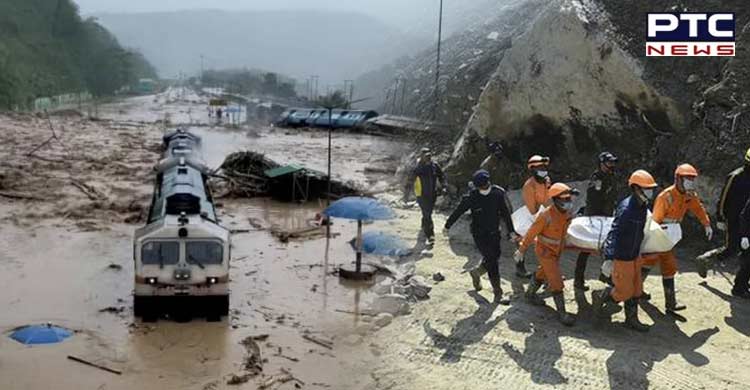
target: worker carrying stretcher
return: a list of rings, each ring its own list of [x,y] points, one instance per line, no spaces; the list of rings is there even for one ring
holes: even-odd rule
[[[545,281],[548,285],[547,292],[553,297],[560,322],[567,326],[574,325],[575,318],[566,311],[563,293],[564,285],[559,263],[565,244],[567,230],[572,218],[571,211],[573,207],[572,197],[578,195],[578,191],[562,183],[556,183],[549,188],[548,193],[554,205],[541,211],[525,235],[518,250],[514,253],[514,260],[518,263],[523,261],[524,254],[531,244],[535,242],[535,251],[539,264],[537,271],[531,278],[530,283],[526,292],[526,296],[533,304],[544,305],[543,299],[537,292]]]
[[[691,164],[682,164],[676,168],[674,176],[674,184],[661,192],[656,198],[653,209],[653,221],[658,224],[680,224],[688,210],[700,221],[704,228],[706,239],[710,241],[713,236],[710,220],[700,198],[695,190],[695,181],[698,176],[698,171]],[[672,249],[671,251],[647,255],[643,255],[643,266],[641,270],[642,279],[645,281],[652,267],[658,264],[661,270],[665,301],[666,311],[671,314],[685,309],[686,306],[677,304],[676,298],[674,277],[677,272],[677,259]],[[642,296],[643,300],[650,300],[651,296],[644,292]]]

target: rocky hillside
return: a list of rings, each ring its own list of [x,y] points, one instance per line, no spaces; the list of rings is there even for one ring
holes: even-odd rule
[[[551,171],[555,178],[573,180],[585,178],[593,168],[595,155],[605,148],[621,156],[625,171],[639,167],[651,169],[663,183],[669,182],[676,163],[686,161],[696,164],[708,177],[703,181],[713,198],[718,191],[717,184],[727,172],[739,165],[742,153],[749,146],[750,116],[747,112],[750,58],[747,50],[750,39],[749,8],[744,1],[685,1],[547,0],[495,1],[495,6],[486,8],[485,18],[445,40],[445,54],[440,82],[440,108],[437,118],[456,127],[455,138],[441,144],[450,154],[449,174],[462,183],[486,155],[485,139],[499,141],[505,146],[506,158],[494,168],[494,176],[503,178],[503,184],[513,187],[522,184],[526,157],[536,153],[548,155],[554,160]],[[647,58],[644,54],[646,27],[645,13],[676,10],[699,11],[735,11],[738,25],[738,52],[735,58]],[[434,50],[426,50],[400,71],[410,86],[406,114],[431,116]]]

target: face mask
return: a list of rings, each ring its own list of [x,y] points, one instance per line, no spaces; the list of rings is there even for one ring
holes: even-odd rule
[[[683,187],[685,191],[691,191],[695,190],[695,184],[694,180],[684,179],[683,180]]]
[[[643,189],[643,193],[645,197],[649,200],[652,199],[654,191],[653,189]]]
[[[566,211],[570,211],[573,207],[573,203],[571,202],[561,202],[557,204],[561,207],[560,208]]]
[[[544,170],[538,170],[540,171],[536,171],[535,175],[540,178],[546,178],[548,176],[548,172]]]
[[[491,187],[486,188],[488,189],[479,189],[479,193],[484,196],[485,196],[489,195],[491,191]]]

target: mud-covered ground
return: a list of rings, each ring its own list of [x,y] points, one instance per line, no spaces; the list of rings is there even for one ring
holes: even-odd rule
[[[132,233],[142,222],[152,191],[152,167],[159,157],[159,143],[165,127],[163,117],[195,124],[187,114],[207,107],[196,95],[183,99],[173,92],[131,99],[99,107],[100,120],[93,122],[71,112],[54,115],[49,119],[28,115],[0,115],[0,280],[4,293],[0,295],[0,389],[184,389],[259,388],[277,389],[310,388],[359,388],[369,379],[367,368],[357,372],[352,363],[367,361],[374,355],[360,352],[369,317],[354,315],[373,297],[364,289],[341,285],[335,271],[339,265],[353,260],[354,254],[348,242],[356,233],[356,224],[337,220],[329,243],[320,232],[305,240],[282,243],[272,236],[271,230],[304,228],[323,205],[317,202],[301,205],[282,204],[266,199],[219,199],[220,222],[234,231],[231,276],[231,316],[216,324],[197,318],[187,324],[166,320],[147,325],[132,316]],[[217,167],[228,152],[245,149],[267,152],[273,158],[308,164],[322,170],[327,143],[324,133],[287,132],[270,128],[228,129],[205,126],[193,129],[204,136],[206,162]],[[388,178],[406,146],[380,138],[350,134],[335,134],[334,175],[370,187]],[[15,327],[49,322],[76,330],[74,337],[58,345],[26,347],[6,337]],[[262,373],[249,376],[245,366],[256,344],[259,348]],[[66,359],[69,354],[123,372],[116,375]]]
[[[731,285],[725,277],[733,278],[734,262],[703,280],[697,275],[691,257],[710,246],[704,242],[684,242],[679,245],[693,248],[678,251],[681,272],[676,279],[678,299],[689,307],[683,313],[688,322],[679,322],[664,313],[664,302],[660,277],[651,275],[644,288],[654,296],[652,303],[641,305],[640,317],[643,322],[654,325],[649,333],[641,334],[623,327],[623,313],[615,315],[611,323],[594,320],[591,309],[591,295],[573,292],[572,281],[576,253],[567,253],[561,261],[565,279],[567,310],[577,314],[577,324],[569,328],[558,323],[551,298],[547,300],[547,307],[532,306],[524,300],[522,293],[528,282],[516,279],[511,255],[515,247],[509,242],[504,242],[501,263],[502,287],[511,297],[511,306],[491,306],[492,295],[487,278],[483,280],[484,290],[477,294],[473,290],[469,276],[464,271],[481,261],[468,232],[468,218],[464,217],[451,231],[448,237],[439,235],[432,258],[421,259],[417,264],[417,274],[429,279],[436,272],[442,273],[447,280],[434,284],[430,300],[414,306],[412,314],[397,319],[373,337],[374,348],[380,351],[379,362],[373,369],[371,389],[667,389],[746,389],[750,379],[745,363],[750,355],[750,303],[730,296]],[[403,211],[407,216],[397,228],[402,235],[417,237],[419,228],[418,211]],[[597,279],[601,260],[592,256],[587,270],[588,284],[597,289],[604,287]],[[435,221],[437,227],[444,225],[445,215],[439,215]],[[526,258],[530,270],[536,263],[532,254]]]

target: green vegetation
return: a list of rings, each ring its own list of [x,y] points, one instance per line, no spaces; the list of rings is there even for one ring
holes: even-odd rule
[[[112,34],[97,23],[93,18],[84,20],[79,16],[77,6],[70,0],[2,0],[0,4],[0,109],[25,108],[36,98],[86,90],[96,96],[110,96],[121,87],[134,84],[140,77],[155,77],[155,69],[138,53],[122,48]]]
[[[296,97],[295,84],[295,80],[274,73],[250,70],[207,70],[203,76],[203,84],[207,86],[224,87],[227,92],[243,94],[257,94],[274,96],[284,98],[291,98]]]

